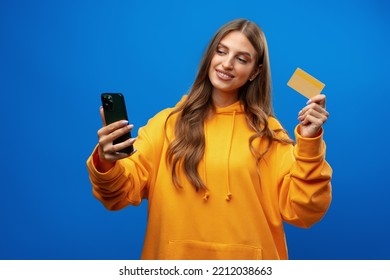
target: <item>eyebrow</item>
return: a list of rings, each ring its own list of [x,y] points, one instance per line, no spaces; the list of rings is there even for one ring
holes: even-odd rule
[[[242,51],[239,51],[238,54],[241,54],[252,58],[253,56],[251,53]],[[227,46],[222,43],[220,43],[219,42],[218,47],[220,46],[224,48],[229,49]]]

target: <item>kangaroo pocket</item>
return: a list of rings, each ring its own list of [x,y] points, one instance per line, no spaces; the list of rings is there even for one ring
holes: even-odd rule
[[[205,242],[200,241],[188,240],[174,240],[169,242],[167,258],[169,259],[184,260],[253,260],[253,259],[257,260],[262,259],[262,252],[261,248],[253,246],[238,244],[229,244]]]

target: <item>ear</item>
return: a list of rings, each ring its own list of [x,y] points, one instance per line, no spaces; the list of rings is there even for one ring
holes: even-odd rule
[[[251,76],[250,77],[249,81],[253,81],[260,73],[261,72],[262,64],[261,64],[256,68],[255,68]]]

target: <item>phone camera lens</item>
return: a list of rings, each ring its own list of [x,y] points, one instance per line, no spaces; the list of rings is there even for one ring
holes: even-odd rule
[[[103,95],[102,99],[103,107],[106,111],[107,110],[111,111],[113,106],[113,99],[111,95]]]

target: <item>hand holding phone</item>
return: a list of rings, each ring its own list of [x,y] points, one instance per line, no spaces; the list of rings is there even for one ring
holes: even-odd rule
[[[99,143],[99,157],[109,162],[113,162],[119,159],[127,157],[130,154],[134,152],[133,144],[136,140],[131,137],[131,130],[133,126],[128,124],[128,120],[124,96],[119,93],[103,93],[101,96],[102,105],[101,112],[102,118],[105,126],[98,131]]]

